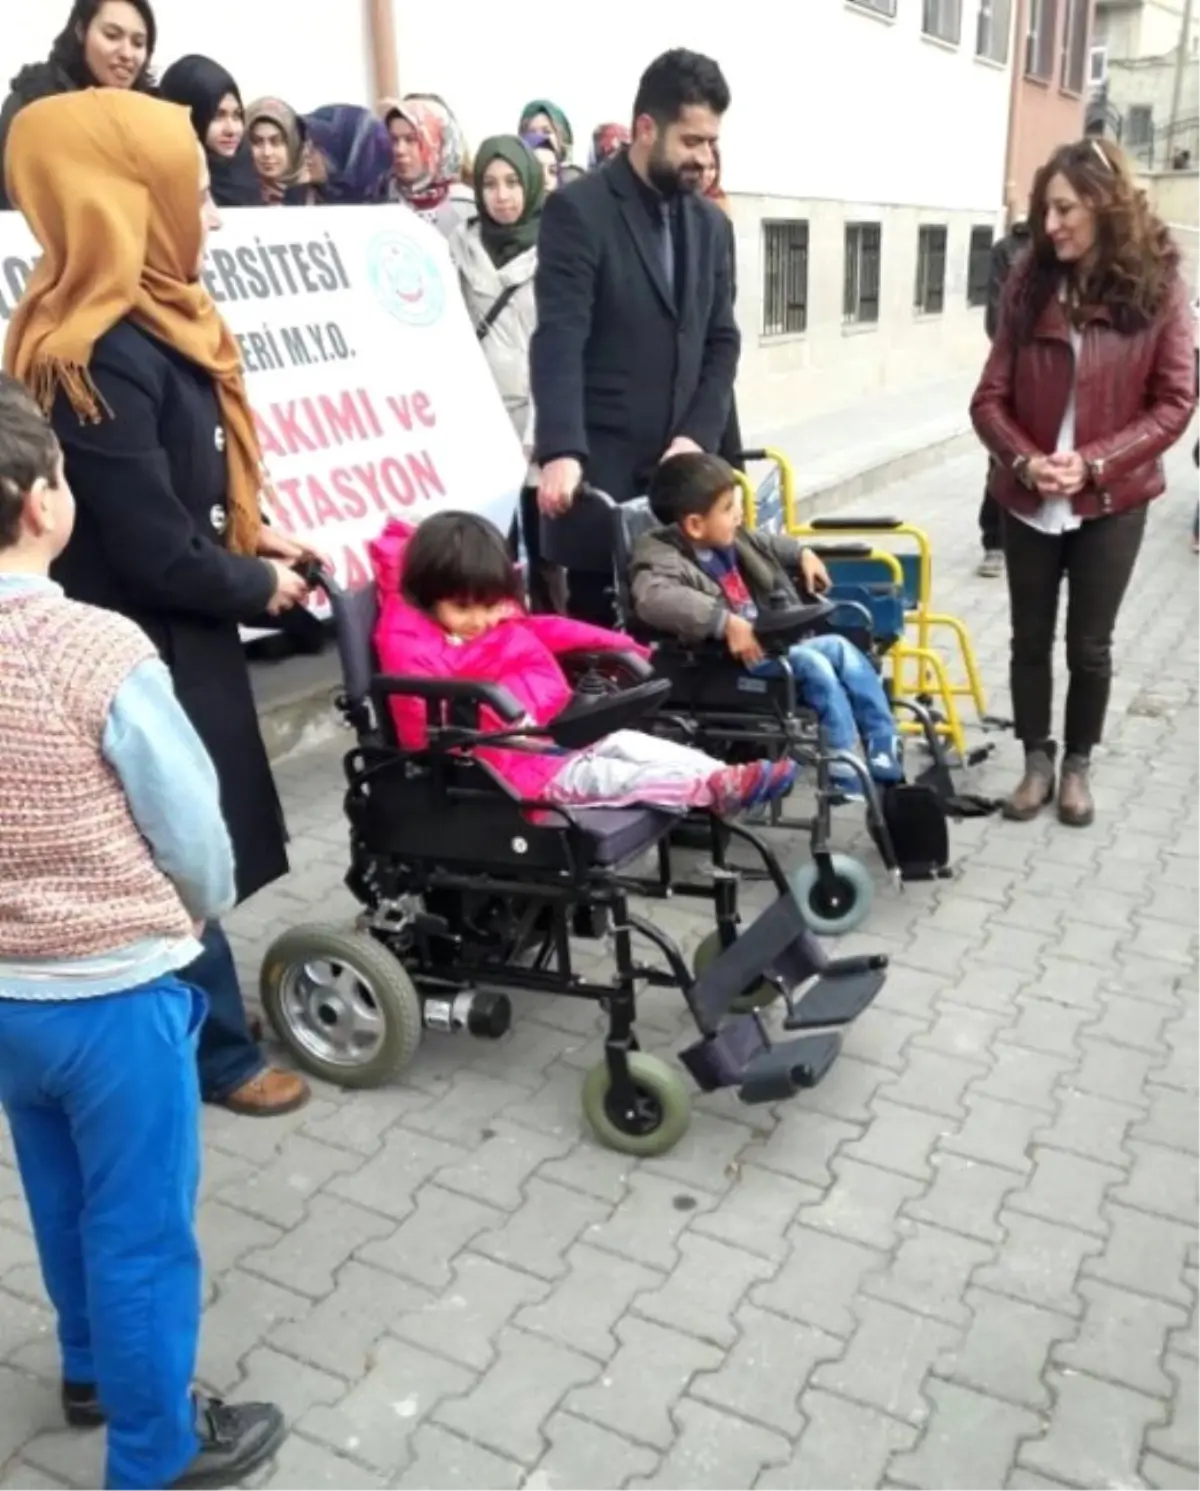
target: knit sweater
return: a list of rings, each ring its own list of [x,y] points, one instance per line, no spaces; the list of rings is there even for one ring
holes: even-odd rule
[[[159,869],[134,820],[120,782],[101,754],[100,743],[114,695],[134,668],[156,654],[148,639],[133,623],[117,615],[73,602],[54,592],[37,590],[0,596],[0,959],[85,958],[122,948],[148,937],[188,937],[192,925],[173,885]]]

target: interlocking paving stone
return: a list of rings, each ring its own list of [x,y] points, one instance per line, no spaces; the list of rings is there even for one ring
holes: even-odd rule
[[[1098,822],[1088,833],[1065,833],[1048,813],[1027,826],[980,818],[950,825],[956,878],[896,894],[884,886],[858,814],[836,814],[835,845],[860,855],[882,881],[870,920],[831,953],[887,952],[890,978],[824,1083],[787,1104],[752,1109],[727,1092],[697,1098],[692,1127],[674,1153],[642,1163],[598,1148],[580,1119],[581,1075],[601,1053],[599,1012],[579,1002],[519,994],[513,1032],[497,1044],[431,1036],[401,1081],[357,1094],[321,1085],[306,1110],[269,1122],[206,1109],[202,1233],[208,1305],[198,1373],[205,1386],[278,1397],[294,1431],[250,1488],[523,1487],[528,1491],[655,1486],[852,1487],[1197,1485],[1197,953],[1200,610],[1187,534],[1196,485],[1187,444],[1168,459],[1177,489],[1152,511],[1144,555],[1122,615],[1108,742],[1095,759]],[[57,1403],[58,1357],[7,1130],[0,1120],[0,1489],[97,1485],[103,1437],[64,1431]],[[352,919],[339,781],[346,736],[278,765],[295,873],[229,918],[228,929],[251,998],[265,945],[288,926]],[[938,604],[972,627],[993,711],[1006,713],[1006,586],[975,578],[974,502],[984,463],[973,456],[898,484],[868,504],[909,514],[934,536]],[[656,992],[643,999],[639,1029],[647,1048],[670,1058],[688,1029],[679,996]],[[650,913],[691,954],[707,927],[702,906],[678,898]],[[969,773],[971,790],[1002,794],[1017,774],[1019,748],[995,734],[996,756]],[[579,943],[580,967],[599,978],[609,966],[603,943]],[[789,868],[806,858],[803,840],[776,838]],[[768,903],[765,887],[742,887],[747,917]]]

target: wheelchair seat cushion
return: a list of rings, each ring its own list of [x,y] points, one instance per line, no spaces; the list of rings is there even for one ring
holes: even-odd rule
[[[614,868],[629,862],[656,845],[678,822],[678,815],[649,808],[579,808],[571,810],[571,817],[587,835],[593,864]]]

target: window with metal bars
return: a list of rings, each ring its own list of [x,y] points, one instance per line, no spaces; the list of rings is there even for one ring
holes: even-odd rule
[[[780,220],[763,222],[763,301],[762,334],[767,337],[805,332],[807,322],[809,224],[802,220]]]
[[[1025,75],[1038,79],[1048,81],[1053,78],[1058,11],[1058,0],[1030,0],[1025,50]]]
[[[1068,0],[1067,20],[1064,30],[1060,77],[1060,85],[1063,90],[1076,94],[1082,94],[1087,80],[1088,66],[1088,34],[1091,5],[1091,0]]]
[[[969,247],[967,286],[967,302],[969,306],[983,306],[987,305],[990,275],[991,253],[995,235],[991,226],[976,226],[971,229]]]
[[[947,242],[948,232],[946,226],[921,226],[918,235],[918,255],[914,299],[915,309],[925,314],[939,314],[944,310]]]
[[[961,0],[923,0],[922,15],[922,29],[926,34],[958,46],[961,34]]]
[[[877,223],[852,223],[845,226],[843,321],[847,323],[877,323],[880,314],[881,250],[881,225]]]
[[[981,0],[977,23],[976,55],[1003,64],[1009,61],[1009,39],[1012,26],[1012,0]]]

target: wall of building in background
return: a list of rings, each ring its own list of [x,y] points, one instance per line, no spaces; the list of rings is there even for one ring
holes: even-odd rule
[[[1083,136],[1089,80],[1093,14],[1093,0],[1020,0],[1016,7],[1017,46],[1010,126],[1009,174],[1005,192],[1012,212],[1025,212],[1035,174],[1057,147]]]
[[[581,160],[594,124],[628,117],[640,71],[657,52],[683,44],[719,58],[735,99],[723,135],[724,182],[735,198],[739,253],[739,317],[744,331],[743,400],[750,429],[768,429],[889,387],[976,367],[983,349],[979,285],[968,286],[973,261],[976,282],[988,233],[1002,221],[1014,0],[806,0],[786,7],[775,0],[696,0],[683,11],[660,0],[608,0],[569,26],[533,23],[517,31],[497,17],[494,0],[460,0],[451,14],[408,0],[393,0],[402,88],[445,95],[472,139],[514,126],[522,103],[544,95],[563,105],[573,122]],[[276,92],[303,110],[331,101],[368,101],[370,66],[359,0],[333,7],[325,0],[210,0],[202,6],[159,0],[161,64],[193,49],[213,55],[237,75],[245,97]],[[6,19],[1,73],[7,78],[19,62],[45,55],[67,0],[41,0]]]

